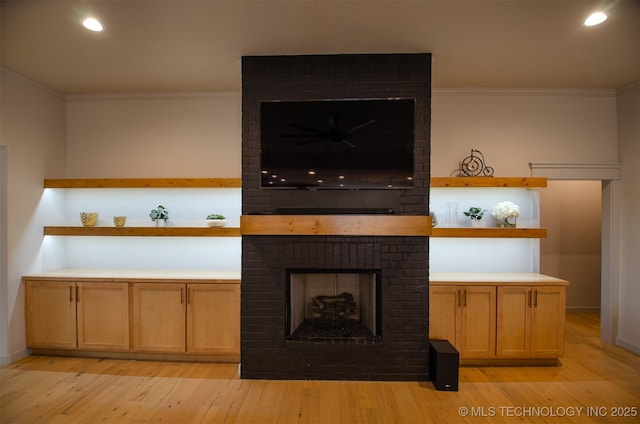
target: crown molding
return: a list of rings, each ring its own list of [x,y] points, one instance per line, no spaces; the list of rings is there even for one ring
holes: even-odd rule
[[[11,77],[19,80],[26,84],[27,84],[39,89],[56,98],[64,101],[67,97],[62,93],[54,90],[49,87],[38,82],[24,75],[3,66],[0,66],[0,71],[5,74],[10,75]]]
[[[622,163],[572,163],[560,162],[556,163],[530,162],[531,173],[533,177],[545,177],[549,180],[620,180],[622,177]]]
[[[66,97],[67,101],[72,102],[103,101],[141,100],[200,100],[204,99],[211,100],[230,99],[241,100],[241,92],[235,91],[204,91],[202,92],[160,92],[138,93],[102,93],[90,94],[68,95]]]
[[[616,89],[583,89],[555,88],[433,88],[431,93],[435,96],[543,96],[548,97],[552,96],[571,97],[608,97],[615,98],[616,94]]]

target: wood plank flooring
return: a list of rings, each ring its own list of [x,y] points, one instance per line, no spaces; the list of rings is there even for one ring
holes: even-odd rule
[[[640,423],[640,357],[616,347],[602,347],[599,338],[599,316],[595,314],[570,314],[567,321],[566,353],[559,367],[463,367],[460,371],[460,390],[456,392],[436,391],[430,382],[361,382],[240,380],[236,364],[178,363],[32,356],[0,368],[0,424],[41,423],[119,423],[439,423]],[[617,413],[635,415],[627,417],[613,416]]]

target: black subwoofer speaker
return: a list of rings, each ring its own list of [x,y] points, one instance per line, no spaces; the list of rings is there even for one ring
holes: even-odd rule
[[[459,353],[451,343],[447,340],[430,340],[429,362],[430,376],[436,390],[449,391],[458,391],[459,361]]]

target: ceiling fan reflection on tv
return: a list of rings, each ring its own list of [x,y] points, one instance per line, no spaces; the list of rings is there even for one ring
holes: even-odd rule
[[[341,129],[338,125],[339,116],[332,115],[325,118],[327,129],[319,129],[304,125],[293,123],[290,124],[291,127],[304,131],[303,133],[288,133],[282,134],[282,138],[294,138],[301,139],[296,143],[299,145],[308,145],[306,144],[325,142],[325,148],[327,148],[332,144],[338,143],[346,145],[352,148],[358,148],[350,140],[355,132],[376,122],[376,120],[371,120],[355,126],[347,130]]]

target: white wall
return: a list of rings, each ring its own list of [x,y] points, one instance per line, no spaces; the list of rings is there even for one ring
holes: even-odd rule
[[[0,324],[6,332],[7,340],[0,355],[0,362],[5,363],[16,359],[25,354],[24,295],[21,280],[21,275],[40,271],[42,236],[44,217],[38,206],[43,193],[43,178],[64,177],[65,159],[65,98],[12,72],[2,69],[1,74],[2,96],[0,106],[1,132],[0,144],[6,147],[5,151],[7,166],[7,208],[6,225],[7,269],[2,271],[6,278],[0,280],[3,284],[0,288],[6,297],[7,307],[2,309]]]
[[[487,164],[495,169],[495,176],[530,176],[529,162],[617,162],[616,94],[610,90],[495,90],[471,89],[467,90],[435,90],[432,99],[432,147],[431,176],[447,176],[458,167],[458,162],[469,155],[471,147],[478,149],[484,154]]]
[[[239,93],[213,93],[197,93],[124,95],[73,96],[68,99],[67,175],[74,178],[241,177],[241,98]],[[240,238],[160,238],[138,237],[130,238],[86,237],[48,237],[45,252],[46,266],[62,265],[71,268],[177,269],[240,270],[241,248]],[[112,225],[112,215],[126,215],[128,226],[150,226],[149,211],[162,203],[170,212],[169,226],[204,226],[207,213],[220,213],[226,216],[230,227],[238,227],[241,211],[241,189],[154,189],[150,190],[120,189],[75,190],[64,193],[65,223],[78,225],[78,211],[99,211],[99,225]],[[64,222],[50,222],[49,225],[64,225]],[[159,252],[150,256],[149,251]]]
[[[68,100],[68,176],[77,178],[106,177],[239,177],[241,172],[241,93],[205,93],[201,94],[167,95],[75,96]],[[473,147],[481,150],[497,176],[526,176],[530,174],[528,162],[617,162],[615,92],[607,90],[434,90],[432,101],[432,176],[448,176]]]
[[[105,96],[72,96],[68,102],[67,176],[75,178],[144,177],[241,177],[241,101],[239,93],[195,93],[183,94]]]
[[[623,166],[623,177],[621,182],[622,200],[620,207],[620,226],[621,230],[620,245],[621,256],[620,261],[619,321],[617,344],[640,354],[640,310],[638,306],[640,299],[640,263],[638,259],[640,250],[640,94],[640,80],[636,83],[618,91],[619,159]]]

